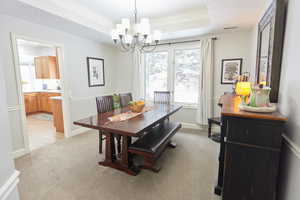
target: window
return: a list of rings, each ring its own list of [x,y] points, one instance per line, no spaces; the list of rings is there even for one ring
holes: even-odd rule
[[[200,65],[200,49],[184,49],[182,50],[175,50],[175,69],[174,92],[174,101],[180,103],[197,104],[198,102],[199,81]]]
[[[145,98],[148,100],[153,100],[153,95],[154,91],[164,91],[168,90],[173,92],[173,102],[181,104],[192,104],[194,105],[198,103],[198,99],[200,66],[200,48],[184,48],[168,47],[168,49],[162,49],[164,50],[148,53],[146,53],[144,57],[145,77]]]
[[[154,90],[155,91],[164,91],[168,90],[168,52],[164,51],[160,52],[148,53],[145,56],[145,70],[147,75],[145,81],[146,79],[146,99],[154,100],[153,99]]]

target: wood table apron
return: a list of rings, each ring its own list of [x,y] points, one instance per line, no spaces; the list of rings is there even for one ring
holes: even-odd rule
[[[133,165],[130,155],[128,151],[128,148],[131,143],[131,137],[137,137],[141,136],[144,132],[156,125],[162,122],[170,116],[182,108],[182,106],[169,105],[163,104],[154,104],[152,110],[128,120],[120,122],[110,122],[108,118],[121,113],[128,112],[129,108],[127,107],[104,113],[100,114],[76,121],[73,123],[76,125],[99,130],[103,131],[106,136],[105,158],[104,161],[99,162],[100,165],[111,167],[125,172],[131,175],[137,175],[140,170]],[[121,160],[118,160],[116,154],[115,150],[114,135],[116,134],[121,135],[122,137]]]

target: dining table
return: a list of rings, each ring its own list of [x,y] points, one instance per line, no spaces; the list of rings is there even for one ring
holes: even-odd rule
[[[131,112],[129,107],[125,107],[113,110],[108,112],[102,113],[82,119],[75,121],[74,120],[74,124],[80,126],[101,131],[105,134],[105,159],[99,162],[99,166],[100,165],[113,168],[119,170],[123,171],[131,175],[136,175],[140,172],[140,168],[133,163],[132,155],[127,151],[132,142],[133,138],[137,138],[141,137],[150,130],[157,125],[162,123],[166,120],[169,120],[169,117],[178,111],[183,107],[179,105],[165,104],[160,104],[156,103],[154,104],[146,104],[146,111],[142,112],[130,119],[117,121],[113,121],[112,118],[121,114]],[[121,136],[121,152],[118,154],[115,149],[115,143],[114,139],[116,135]]]

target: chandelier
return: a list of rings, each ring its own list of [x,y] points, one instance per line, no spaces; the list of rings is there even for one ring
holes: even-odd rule
[[[138,19],[137,9],[137,5],[136,0],[134,0],[135,5],[134,12],[134,24],[130,24],[130,19],[126,18],[121,18],[121,23],[116,25],[116,28],[112,30],[111,35],[112,39],[114,43],[121,51],[126,52],[133,52],[136,50],[140,51],[141,53],[154,51],[157,46],[159,41],[161,37],[161,32],[155,29],[151,35],[151,30],[150,23],[148,18],[144,18]]]

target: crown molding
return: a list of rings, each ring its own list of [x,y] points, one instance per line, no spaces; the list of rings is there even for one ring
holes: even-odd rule
[[[18,0],[21,1],[21,2],[40,9],[50,13],[61,17],[79,24],[95,30],[102,33],[106,34],[110,34],[111,28],[112,30],[113,25],[112,21],[94,12],[89,9],[78,4],[73,1],[71,2],[68,0],[61,1],[51,0],[44,1],[36,0]]]

